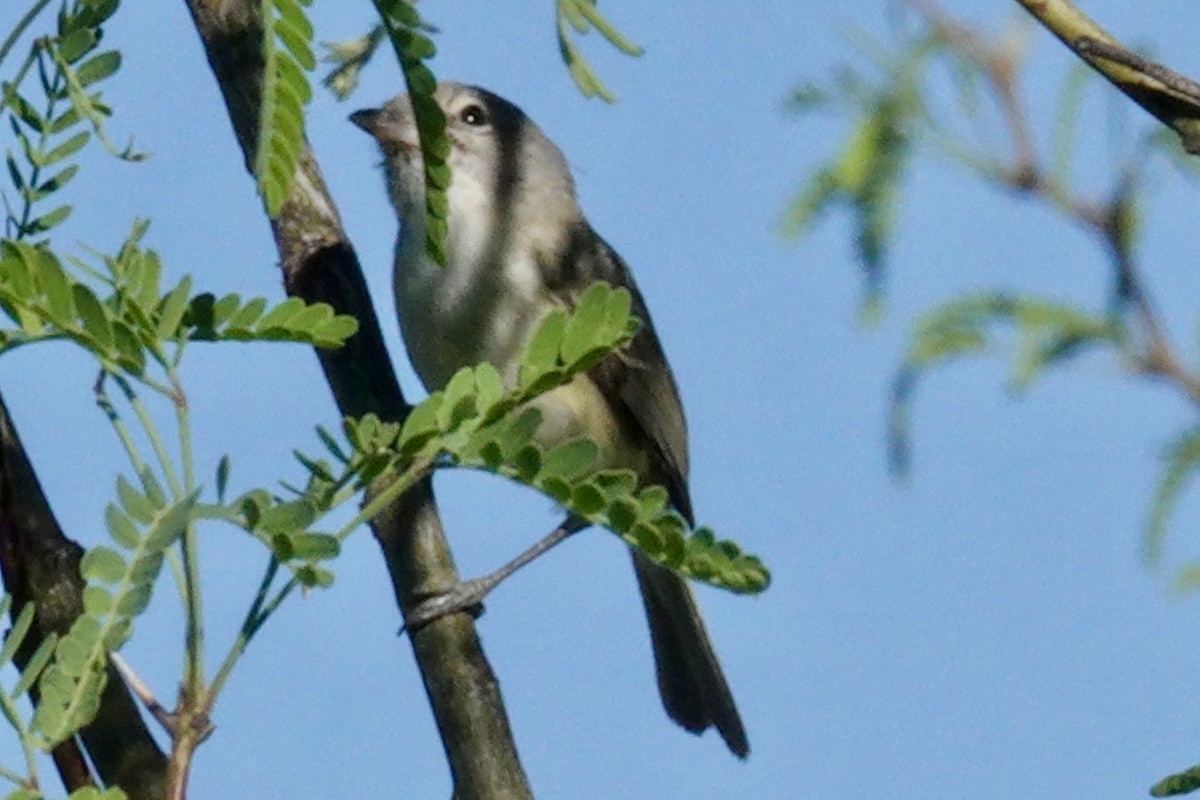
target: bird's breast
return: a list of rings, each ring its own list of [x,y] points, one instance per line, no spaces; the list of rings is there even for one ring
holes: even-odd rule
[[[397,254],[394,288],[402,333],[413,367],[429,391],[441,389],[460,368],[488,361],[496,367],[510,386],[514,384],[525,345],[539,323],[554,306],[532,258],[511,257],[498,260],[479,253],[473,258],[465,257],[461,248],[444,268],[432,262],[421,252],[410,257],[402,245]]]

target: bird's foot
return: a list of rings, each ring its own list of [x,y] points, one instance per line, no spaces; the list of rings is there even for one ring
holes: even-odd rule
[[[498,583],[491,575],[460,582],[445,592],[433,595],[421,601],[406,613],[404,626],[400,630],[400,634],[414,631],[446,615],[457,613],[468,613],[474,618],[479,618],[484,609],[482,601]]]

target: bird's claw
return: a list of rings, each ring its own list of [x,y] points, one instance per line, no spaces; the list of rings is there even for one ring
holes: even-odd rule
[[[446,615],[463,612],[477,619],[484,611],[482,600],[494,586],[484,579],[473,579],[460,582],[447,591],[427,597],[406,613],[404,624],[398,633],[412,632]]]

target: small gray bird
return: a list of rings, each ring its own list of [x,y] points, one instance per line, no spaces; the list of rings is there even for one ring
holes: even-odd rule
[[[455,83],[440,83],[434,97],[446,116],[452,179],[448,191],[447,265],[441,267],[426,257],[423,163],[409,97],[399,96],[378,109],[356,111],[350,119],[374,137],[382,149],[387,188],[402,227],[395,258],[394,289],[402,332],[413,366],[429,391],[441,389],[459,368],[488,361],[513,385],[527,340],[552,308],[572,308],[583,291],[597,279],[628,289],[642,327],[624,352],[609,357],[586,374],[534,401],[544,416],[536,438],[545,448],[586,434],[599,445],[599,467],[632,469],[643,482],[666,486],[674,507],[692,524],[686,426],[677,387],[643,300],[623,259],[590,227],[577,202],[574,183],[562,153],[517,106],[485,90]],[[692,594],[682,577],[633,552],[633,561],[649,622],[660,691],[668,716],[695,734],[715,725],[732,752],[744,758],[750,750],[741,719]]]

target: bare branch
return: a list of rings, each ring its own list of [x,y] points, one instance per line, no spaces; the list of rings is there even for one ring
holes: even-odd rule
[[[1146,60],[1129,50],[1067,0],[1016,0],[1048,30],[1122,92],[1178,135],[1185,150],[1193,154],[1200,154],[1200,85],[1174,71]]]

